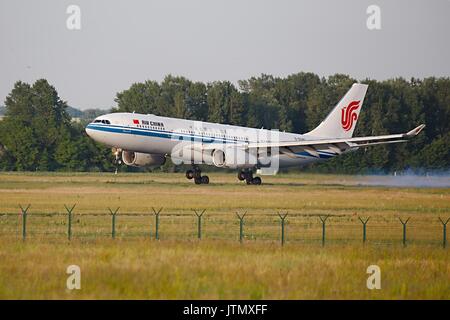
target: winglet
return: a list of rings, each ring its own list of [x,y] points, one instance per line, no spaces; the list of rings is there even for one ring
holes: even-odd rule
[[[405,134],[405,137],[410,138],[416,136],[425,128],[425,124],[422,124],[417,127],[411,130]]]

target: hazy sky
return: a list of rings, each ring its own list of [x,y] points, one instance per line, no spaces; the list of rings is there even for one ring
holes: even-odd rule
[[[37,1],[0,0],[0,105],[17,80],[31,82],[43,77],[56,87],[61,97],[71,105],[82,109],[98,107],[106,108],[113,106],[116,92],[126,89],[133,83],[149,79],[160,81],[169,73],[200,81],[229,80],[233,82],[266,73],[282,76],[302,71],[309,71],[324,76],[336,73],[346,73],[358,79],[370,78],[383,79],[400,76],[405,77],[450,76],[450,0],[370,0],[321,0],[142,0],[114,1],[108,0],[43,0]],[[81,30],[69,30],[66,26],[67,8],[72,3],[81,8]],[[381,8],[381,30],[368,30],[366,9],[373,3]]]

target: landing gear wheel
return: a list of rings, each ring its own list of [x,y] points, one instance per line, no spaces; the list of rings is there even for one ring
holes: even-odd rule
[[[186,177],[187,179],[191,179],[194,178],[194,171],[192,170],[187,170],[186,173]]]
[[[200,184],[209,184],[209,177],[207,176],[203,176],[201,175],[201,171],[199,167],[194,165],[193,168],[186,171],[186,178],[189,179],[194,179],[195,184],[199,185]]]
[[[253,185],[261,185],[262,181],[260,177],[254,177],[251,182]]]
[[[200,177],[195,177],[194,180],[195,184],[209,184],[209,177],[207,176],[202,176]]]
[[[201,183],[204,184],[209,184],[209,177],[207,176],[202,176],[201,179]]]
[[[247,185],[248,185],[252,184],[253,178],[253,171],[251,170],[244,170],[246,171],[241,171],[240,173],[244,179],[242,180],[245,180]],[[239,179],[239,176],[238,177]]]
[[[263,180],[259,177],[253,177],[253,171],[251,170],[243,170],[238,173],[238,179],[242,181],[245,180],[247,185],[261,185],[262,181]]]

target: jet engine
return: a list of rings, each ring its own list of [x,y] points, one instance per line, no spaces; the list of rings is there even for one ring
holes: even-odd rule
[[[123,150],[122,153],[122,159],[125,164],[129,166],[141,167],[152,166],[159,166],[164,164],[166,160],[165,156],[161,154],[154,154],[140,153],[131,151],[127,151]]]
[[[254,167],[257,163],[257,155],[239,148],[231,147],[222,149],[215,149],[212,153],[212,160],[213,164],[217,167],[238,168],[249,168]]]

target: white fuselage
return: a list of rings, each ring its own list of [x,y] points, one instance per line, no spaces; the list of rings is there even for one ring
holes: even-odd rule
[[[223,144],[228,145],[234,144],[245,145],[251,143],[265,142],[298,141],[309,140],[313,138],[299,134],[282,132],[273,130],[259,129],[181,119],[157,116],[152,114],[122,113],[111,113],[99,117],[86,127],[87,134],[95,140],[108,146],[130,151],[152,154],[160,154],[170,156],[174,148],[181,143],[191,142],[201,144],[205,146]],[[284,149],[282,153],[276,153],[271,157],[276,157],[280,167],[299,166],[315,161],[328,159],[343,152],[336,153],[335,149],[324,146],[313,154],[304,150]]]

